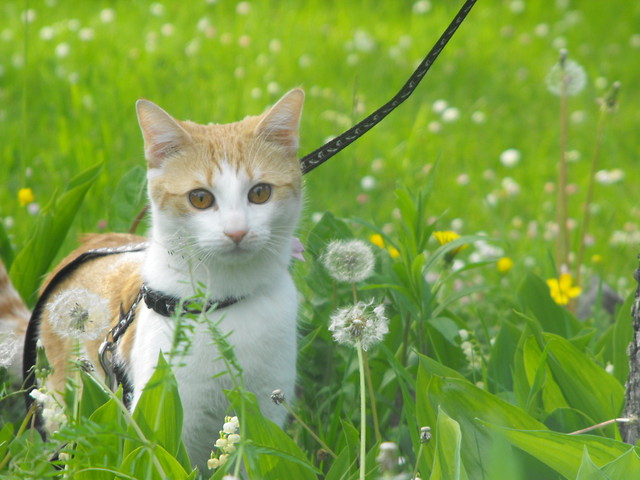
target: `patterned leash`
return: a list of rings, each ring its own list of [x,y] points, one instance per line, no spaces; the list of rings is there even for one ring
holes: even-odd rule
[[[376,125],[410,96],[465,18],[477,0],[467,0],[442,35],[399,92],[388,102],[367,117],[351,128],[314,151],[300,159],[302,173],[306,174],[338,153],[359,138]]]

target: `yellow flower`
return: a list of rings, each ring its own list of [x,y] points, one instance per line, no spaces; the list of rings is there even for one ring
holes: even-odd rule
[[[591,258],[591,262],[595,264],[599,264],[602,263],[603,259],[601,255],[599,254],[593,254]]]
[[[35,201],[35,197],[31,188],[21,188],[18,192],[18,200],[21,206],[25,206]]]
[[[556,303],[560,305],[567,305],[572,298],[575,298],[581,294],[581,287],[573,285],[573,279],[570,273],[562,273],[559,279],[548,279],[547,284],[549,287],[551,296]]]
[[[383,237],[379,234],[374,234],[369,237],[370,242],[380,248],[385,248],[385,243]],[[390,246],[386,248],[392,259],[398,258],[400,256],[400,252],[393,246]]]
[[[507,257],[503,257],[498,260],[496,265],[497,269],[500,273],[506,273],[511,270],[514,264],[513,260],[511,258]]]
[[[383,237],[379,234],[374,234],[370,236],[370,241],[375,245],[381,248],[384,248],[384,242]]]
[[[453,231],[435,231],[434,236],[440,245],[445,245],[461,237],[460,235]],[[445,256],[445,262],[451,262],[455,256],[463,249],[468,247],[467,243],[460,246],[449,251]]]

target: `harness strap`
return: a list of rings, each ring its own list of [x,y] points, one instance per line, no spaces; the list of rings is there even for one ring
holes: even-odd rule
[[[127,312],[121,311],[119,322],[111,329],[107,333],[98,351],[100,362],[106,377],[106,384],[114,391],[120,383],[124,386],[124,398],[126,399],[131,391],[131,387],[124,375],[122,369],[118,368],[114,361],[113,354],[120,339],[135,319],[136,312],[139,304],[143,300],[148,308],[163,316],[168,317],[174,315],[178,306],[182,304],[182,309],[181,314],[199,314],[203,312],[225,308],[238,302],[242,298],[228,298],[218,302],[209,300],[202,306],[181,303],[184,301],[178,297],[172,296],[151,288],[143,282],[135,300]]]

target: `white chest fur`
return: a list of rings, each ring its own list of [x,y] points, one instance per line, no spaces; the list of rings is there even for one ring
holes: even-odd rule
[[[295,287],[288,272],[284,271],[278,279],[231,306],[209,315],[209,321],[217,323],[220,331],[234,347],[235,354],[242,368],[245,387],[256,395],[263,413],[275,423],[282,425],[287,411],[269,401],[271,392],[279,387],[292,399],[296,370],[296,324],[297,302]],[[174,372],[177,379],[184,413],[183,438],[192,461],[201,467],[205,465],[228,411],[228,403],[222,390],[232,387],[231,380],[225,368],[205,321],[196,325],[187,355],[174,359]],[[175,329],[174,320],[162,316],[144,307],[139,314],[135,325],[136,333],[130,361],[130,374],[134,390],[133,407],[137,402],[141,392],[154,370],[160,350],[167,356],[171,350]]]

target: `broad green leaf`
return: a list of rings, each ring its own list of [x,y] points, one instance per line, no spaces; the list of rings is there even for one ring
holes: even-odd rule
[[[82,393],[79,406],[79,413],[81,417],[89,418],[97,408],[109,401],[110,397],[108,393],[104,389],[95,379],[92,375],[91,375],[81,370]]]
[[[123,438],[126,430],[123,413],[116,400],[112,398],[94,411],[88,419],[96,425],[108,426],[104,433],[89,443],[81,442],[76,446],[76,456],[86,467],[113,467],[122,463],[123,457]],[[108,472],[91,470],[74,474],[74,478],[78,480],[108,480],[113,479],[113,475]]]
[[[15,255],[8,236],[3,223],[4,222],[0,222],[0,259],[4,264],[6,269],[9,270],[14,259]]]
[[[116,231],[128,231],[130,228],[134,219],[142,207],[143,201],[145,197],[146,169],[139,165],[137,165],[127,172],[120,180],[115,190],[111,204],[112,208],[109,210],[110,224],[111,228]]]
[[[496,434],[482,425],[478,420],[524,429],[545,429],[546,427],[522,410],[477,387],[468,381],[459,377],[442,377],[443,368],[432,360],[428,361],[423,357],[420,358],[416,390],[417,417],[419,425],[435,425],[437,420],[437,409],[441,405],[459,425],[462,433],[462,441],[461,454],[466,472],[471,480],[486,478],[490,468],[490,462]]]
[[[622,442],[608,438],[590,435],[571,435],[548,431],[535,431],[520,429],[515,429],[484,423],[488,428],[501,433],[514,445],[543,462],[566,477],[572,479],[576,477],[582,463],[584,447],[588,448],[589,454],[596,465],[602,465],[611,462],[628,451],[632,447]]]
[[[577,475],[576,480],[611,480],[609,476],[607,475],[594,464],[589,455],[588,450],[586,446],[584,446],[583,458]]]
[[[228,391],[227,394],[236,412],[243,412],[239,418],[244,434],[255,446],[278,451],[284,453],[280,456],[270,455],[259,455],[257,461],[257,465],[247,465],[249,477],[254,478],[311,479],[316,480],[319,472],[309,461],[298,445],[279,427],[262,415],[254,395],[247,392]],[[297,459],[292,462],[289,457],[285,459],[284,454]]]
[[[543,280],[532,274],[528,273],[518,291],[518,296],[525,312],[530,311],[540,323],[545,331],[555,333],[563,336],[567,338],[571,337],[581,330],[582,326],[580,322],[566,309],[556,304],[551,297],[549,292],[549,288]]]
[[[51,201],[47,206],[42,209],[32,235],[28,242],[16,256],[11,267],[10,276],[15,287],[24,299],[28,301],[34,300],[42,277],[47,271],[66,235],[74,218],[79,210],[83,199],[86,193],[98,176],[102,165],[98,164],[80,174],[70,181],[65,193]]]
[[[637,447],[635,448],[629,448],[629,450],[618,458],[607,464],[602,467],[602,471],[606,473],[611,479],[640,479],[640,459],[639,455],[640,451]]]
[[[522,331],[516,326],[508,321],[504,321],[501,325],[492,348],[487,369],[487,380],[492,392],[513,391],[513,381],[514,369],[513,360]]]
[[[548,348],[541,352],[535,338],[532,334],[525,342],[523,352],[524,366],[531,389],[532,395],[541,392],[542,406],[545,412],[549,412],[561,408],[569,407],[552,375],[551,370],[547,363]]]
[[[554,334],[545,334],[549,351],[548,362],[554,377],[569,405],[583,412],[590,417],[597,423],[616,417],[619,413],[624,399],[624,388],[615,377],[609,374],[588,356],[562,337]]]
[[[633,341],[633,328],[630,314],[631,308],[635,299],[635,294],[631,293],[617,312],[613,336],[613,344],[611,349],[612,353],[612,362],[614,369],[613,373],[620,383],[624,384],[627,380],[629,372],[629,362],[627,354],[628,345]]]
[[[180,454],[184,451],[181,438],[182,432],[183,413],[176,380],[169,365],[165,360],[164,356],[160,353],[155,371],[146,385],[132,415],[134,420],[141,429],[147,440],[155,442],[162,446],[172,455],[177,456],[185,468],[191,470],[190,462]],[[125,446],[125,455],[138,446],[128,442]],[[135,431],[130,429],[131,436],[135,436]]]
[[[154,480],[167,480],[165,479],[178,480],[186,479],[189,475],[178,461],[160,445],[155,445],[151,447],[139,447],[129,453],[118,470],[137,479]]]
[[[436,437],[435,458],[431,474],[429,478],[432,480],[463,480],[468,479],[462,463],[460,454],[461,444],[461,436],[460,425],[445,413],[439,405],[436,430]]]
[[[8,449],[10,443],[13,438],[14,430],[13,424],[7,422],[0,431],[0,459],[3,459]]]
[[[350,471],[355,465],[355,461],[349,447],[345,447],[332,462],[331,466],[325,477],[325,480],[343,480],[347,478]]]

